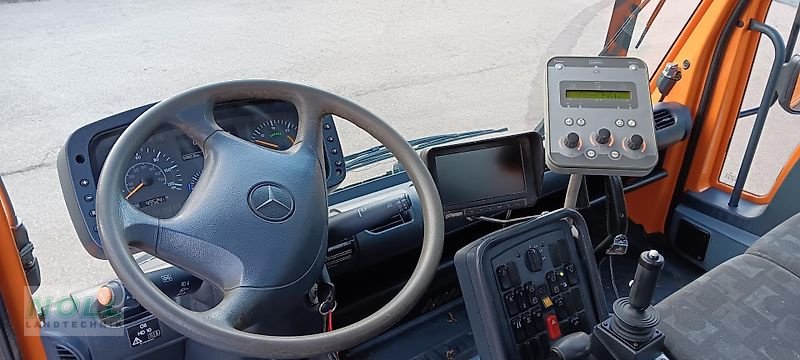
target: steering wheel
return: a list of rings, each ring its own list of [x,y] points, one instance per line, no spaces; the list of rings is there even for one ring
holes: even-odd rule
[[[100,174],[96,198],[98,226],[105,253],[115,272],[136,299],[160,320],[187,337],[222,350],[247,356],[273,358],[300,358],[343,350],[361,343],[383,332],[411,310],[432,280],[442,252],[444,227],[441,203],[435,184],[420,158],[399,133],[372,113],[348,100],[315,88],[284,82],[264,80],[241,80],[212,84],[191,89],[159,103],[145,112],[124,131],[110,151]],[[337,115],[360,127],[389,149],[404,167],[419,194],[423,216],[424,236],[419,260],[408,282],[391,301],[371,315],[356,323],[328,332],[319,333],[290,326],[298,313],[310,314],[318,311],[307,300],[309,290],[321,279],[327,247],[328,208],[323,155],[322,118],[328,114]],[[129,161],[152,134],[166,124],[177,127],[201,147],[205,160],[202,177],[179,212],[170,219],[158,219],[142,213],[126,201],[122,182]],[[293,104],[299,115],[298,134],[295,145],[284,151],[267,149],[238,138],[221,129],[214,120],[213,108],[216,103],[244,99],[284,100]],[[220,289],[224,295],[220,303],[205,311],[191,311],[179,305],[165,295],[147,278],[131,255],[129,247],[140,249],[187,271]],[[315,329],[320,331],[321,317],[316,312]],[[269,335],[254,333],[260,325]]]

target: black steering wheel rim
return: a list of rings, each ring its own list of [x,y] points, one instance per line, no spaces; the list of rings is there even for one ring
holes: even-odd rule
[[[281,358],[300,358],[347,349],[380,334],[398,321],[417,303],[433,278],[442,253],[444,226],[441,203],[435,184],[421,159],[400,134],[372,113],[350,101],[324,91],[302,85],[270,80],[237,80],[206,85],[183,92],[154,106],[144,113],[125,130],[109,153],[100,175],[97,194],[98,226],[106,255],[114,270],[126,287],[145,308],[178,332],[197,341],[231,352],[254,357]],[[253,284],[272,290],[292,285],[284,280],[267,283],[242,278],[248,269],[238,269],[243,273],[229,278],[212,278],[214,284],[225,288],[230,278],[244,281],[228,289],[231,293],[217,306],[221,311],[196,312],[185,309],[166,296],[147,278],[129,252],[129,246],[139,246],[130,239],[130,234],[139,230],[143,233],[154,231],[154,245],[163,240],[162,222],[132,209],[123,196],[122,180],[128,161],[145,141],[163,125],[171,122],[195,140],[202,139],[203,145],[211,139],[216,142],[234,141],[228,136],[215,134],[222,132],[210,118],[192,123],[192,118],[209,117],[214,103],[244,99],[264,99],[288,101],[296,105],[301,122],[315,121],[314,127],[307,124],[306,137],[298,135],[298,142],[306,141],[310,150],[304,159],[315,157],[313,166],[307,167],[310,173],[317,174],[322,168],[322,154],[318,151],[322,142],[319,121],[326,114],[336,115],[361,128],[389,149],[406,170],[419,195],[424,227],[423,242],[419,260],[408,282],[394,298],[378,311],[358,322],[330,332],[295,336],[276,336],[255,334],[236,329],[230,317],[244,316],[259,298]],[[321,246],[317,253],[308,256],[310,273],[321,268],[319,256],[327,247]],[[229,266],[224,259],[204,259],[198,267]],[[325,206],[325,224],[327,228],[327,206]],[[167,255],[165,261],[176,260]],[[308,193],[319,193],[316,188]],[[197,256],[185,261],[198,260]]]

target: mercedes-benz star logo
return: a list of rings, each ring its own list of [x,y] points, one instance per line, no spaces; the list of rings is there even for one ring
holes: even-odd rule
[[[292,197],[288,190],[279,185],[270,183],[265,183],[258,185],[251,190],[248,201],[251,208],[258,216],[266,220],[275,222],[287,219],[292,213],[294,209],[294,202]]]

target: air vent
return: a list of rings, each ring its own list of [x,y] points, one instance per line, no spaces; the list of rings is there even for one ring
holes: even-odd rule
[[[655,129],[656,131],[664,129],[674,125],[677,121],[671,111],[665,110],[658,110],[654,112],[654,117]]]
[[[73,350],[63,345],[57,345],[55,346],[57,354],[59,360],[78,360],[80,359]]]

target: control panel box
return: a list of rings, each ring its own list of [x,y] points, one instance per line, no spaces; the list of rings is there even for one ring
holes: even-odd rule
[[[622,57],[554,57],[547,62],[546,73],[546,95],[545,144],[546,162],[550,170],[560,173],[592,175],[642,176],[649,174],[658,161],[658,154],[648,80],[649,74],[646,64],[641,59]]]
[[[529,221],[494,232],[460,249],[455,256],[455,264],[470,323],[481,359],[525,360],[545,358],[553,342],[573,332],[588,332],[607,317],[608,313],[586,224],[580,214],[570,209],[563,209]]]

